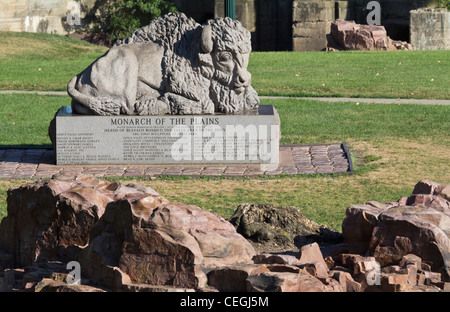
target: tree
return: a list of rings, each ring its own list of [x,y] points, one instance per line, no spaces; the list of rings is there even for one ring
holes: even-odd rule
[[[109,15],[109,23],[107,31],[109,33],[110,39],[115,40],[127,38],[135,29],[145,26],[153,19],[170,12],[176,12],[177,10],[173,3],[163,0],[119,0],[113,2],[111,6],[108,7]]]

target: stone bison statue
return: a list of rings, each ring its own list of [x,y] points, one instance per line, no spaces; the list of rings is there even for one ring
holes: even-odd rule
[[[251,47],[250,33],[240,23],[229,18],[220,18],[209,21],[203,26],[181,13],[170,13],[151,22],[148,26],[135,30],[129,38],[116,42],[115,45],[83,71],[70,80],[67,90],[72,99],[72,109],[74,113],[102,115],[143,115],[236,113],[257,108],[260,101],[256,92],[251,86],[251,75],[247,69]]]

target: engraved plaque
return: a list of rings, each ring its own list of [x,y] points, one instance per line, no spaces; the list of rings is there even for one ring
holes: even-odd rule
[[[72,114],[70,107],[62,107],[56,115],[56,161],[58,165],[105,164],[199,164],[215,163],[266,164],[278,165],[279,159],[280,121],[277,113],[273,106],[261,106],[256,111],[234,115],[217,114],[213,115],[191,115],[133,116],[101,116]]]

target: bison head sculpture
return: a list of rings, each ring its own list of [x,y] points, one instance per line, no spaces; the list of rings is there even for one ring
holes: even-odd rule
[[[250,33],[240,23],[229,18],[220,18],[208,21],[205,25],[201,25],[181,13],[170,13],[154,20],[148,25],[134,31],[129,38],[116,42],[114,46],[68,83],[68,93],[72,98],[72,108],[75,113],[102,115],[120,115],[203,114],[226,113],[230,114],[256,109],[260,103],[256,92],[251,86],[251,75],[247,69],[251,47]]]

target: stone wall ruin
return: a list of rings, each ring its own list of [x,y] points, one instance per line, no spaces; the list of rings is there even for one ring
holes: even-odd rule
[[[283,0],[276,1],[267,0],[236,0],[236,17],[252,34],[252,50],[257,51],[319,51],[326,48],[326,36],[330,31],[331,22],[337,19],[353,20],[358,24],[365,24],[367,16],[370,11],[366,7],[371,0]],[[11,3],[5,0],[0,0],[0,31],[18,31],[56,33],[64,35],[88,28],[94,19],[102,16],[101,6],[108,0],[64,0],[60,1],[50,0],[16,0]],[[419,36],[429,36],[417,34],[416,29],[430,26],[428,32],[434,32],[436,28],[410,12],[430,5],[431,0],[378,0],[381,7],[381,25],[385,26],[388,36],[394,40],[413,41]],[[211,18],[224,17],[224,0],[206,1],[171,0],[180,11],[193,18],[200,24]],[[427,48],[421,48],[428,40],[423,40],[417,44],[419,49],[430,49],[441,48],[442,44],[437,45],[433,43],[427,44]],[[448,49],[449,36],[447,29],[444,36]]]

